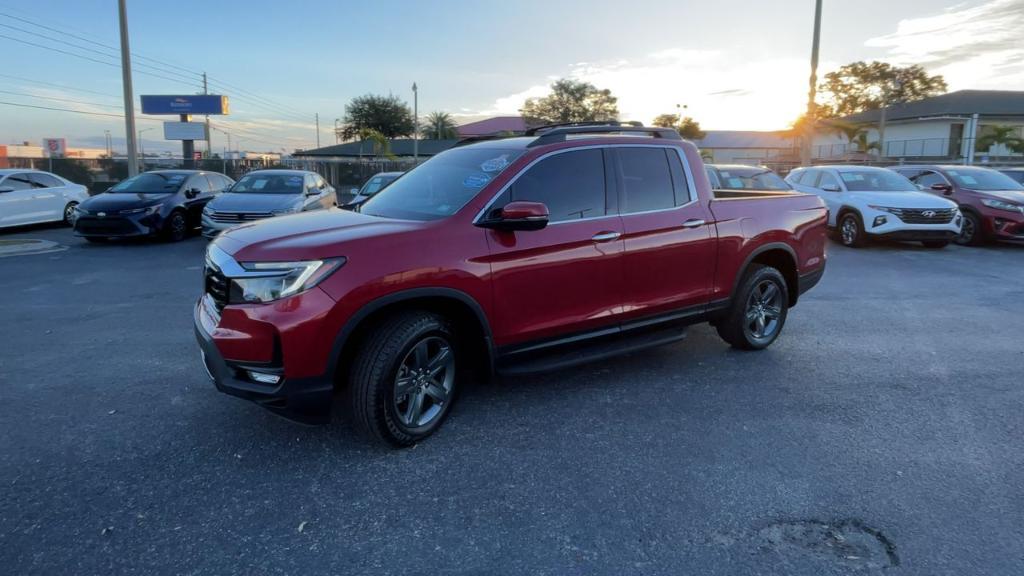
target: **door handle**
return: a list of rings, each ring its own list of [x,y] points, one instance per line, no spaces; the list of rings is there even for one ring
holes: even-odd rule
[[[595,242],[605,242],[614,240],[618,239],[622,235],[618,232],[612,231],[608,231],[606,232],[601,232],[593,236],[592,239]]]
[[[687,228],[696,228],[705,225],[705,220],[701,219],[687,219],[682,225],[682,227]]]

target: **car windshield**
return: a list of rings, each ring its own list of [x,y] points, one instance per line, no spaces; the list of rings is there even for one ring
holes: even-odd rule
[[[721,188],[726,189],[780,190],[790,190],[791,188],[782,178],[770,170],[752,167],[750,168],[723,168],[718,170],[721,182]]]
[[[449,150],[434,157],[404,175],[367,200],[360,211],[366,214],[391,218],[421,220],[434,220],[452,215],[464,206],[485,186],[502,172],[524,152],[520,150],[469,147]]]
[[[878,170],[844,170],[839,173],[848,191],[894,192],[913,191],[918,191],[917,187],[905,177],[890,170],[880,169]]]
[[[359,192],[360,195],[367,196],[371,196],[375,194],[399,177],[395,175],[389,175],[387,176],[375,176],[365,183]]]
[[[993,170],[974,168],[956,168],[958,169],[945,171],[958,186],[974,190],[1024,190],[1024,186],[1005,174]]]
[[[228,192],[233,193],[268,194],[301,194],[304,190],[304,176],[299,173],[251,173],[244,176],[233,185]]]
[[[1024,183],[1024,171],[1020,170],[1013,171],[1004,171],[1003,173],[1012,179],[1020,183]]]
[[[152,172],[140,174],[127,179],[112,187],[108,192],[117,193],[174,193],[183,183],[189,174],[177,173],[167,173]]]

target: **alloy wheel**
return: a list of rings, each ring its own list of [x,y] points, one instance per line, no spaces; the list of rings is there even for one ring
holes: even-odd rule
[[[416,428],[428,425],[441,414],[451,397],[455,376],[455,360],[451,345],[446,339],[438,336],[428,336],[418,341],[405,356],[400,365],[394,384],[394,408],[400,422],[407,427]]]
[[[68,204],[65,208],[64,213],[64,222],[68,224],[74,224],[75,218],[75,211],[78,204],[73,202]]]
[[[851,215],[843,219],[841,229],[841,233],[843,244],[848,245],[854,244],[857,238],[858,231],[857,228],[857,224],[855,220]]]
[[[762,339],[771,337],[778,329],[782,311],[782,292],[773,280],[763,280],[754,287],[749,296],[744,318],[745,320],[744,327],[753,339]]]
[[[969,244],[973,241],[976,230],[974,218],[969,217],[965,217],[962,222],[960,236],[958,240],[962,244]]]
[[[172,218],[170,223],[171,229],[171,238],[176,241],[179,240],[184,239],[186,231],[186,225],[184,217],[179,214],[175,214]]]

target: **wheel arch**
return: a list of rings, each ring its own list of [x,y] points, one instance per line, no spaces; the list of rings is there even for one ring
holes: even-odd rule
[[[760,264],[770,266],[778,270],[785,278],[790,308],[796,304],[799,294],[799,279],[797,267],[797,256],[795,250],[787,244],[782,242],[773,242],[761,246],[752,251],[745,259],[733,283],[731,297],[735,297],[736,292],[740,283],[752,264]]]
[[[475,367],[484,370],[487,375],[492,374],[494,357],[492,333],[485,313],[477,301],[467,293],[455,289],[438,287],[408,289],[377,298],[360,308],[346,323],[334,340],[328,372],[335,378],[336,386],[343,384],[347,376],[339,372],[349,365],[365,333],[385,317],[407,310],[418,309],[440,314],[454,321],[460,341],[469,345],[478,361]]]

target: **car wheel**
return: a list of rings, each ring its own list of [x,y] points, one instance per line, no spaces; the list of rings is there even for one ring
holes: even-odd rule
[[[955,240],[957,244],[971,246],[978,246],[984,241],[980,219],[972,212],[963,212],[963,220],[960,234]]]
[[[186,219],[183,213],[179,211],[174,211],[169,217],[165,225],[164,234],[168,242],[177,242],[183,240],[187,234],[187,224]]]
[[[839,234],[840,242],[844,245],[850,247],[859,247],[863,246],[865,238],[865,233],[860,218],[856,213],[848,212],[840,219]]]
[[[88,242],[93,243],[101,243],[106,242],[107,238],[105,237],[90,236],[86,236],[85,238]]]
[[[759,265],[752,265],[740,283],[730,305],[726,316],[717,323],[716,328],[721,338],[735,348],[746,350],[757,350],[765,348],[774,342],[781,332],[788,313],[788,289],[782,274],[775,268]]]
[[[944,248],[950,243],[947,241],[922,241],[922,245],[927,248],[934,249],[939,249]]]
[[[439,428],[449,411],[456,393],[458,352],[450,325],[444,318],[428,312],[414,311],[392,317],[374,329],[355,356],[348,385],[349,407],[354,427],[366,437],[396,447],[410,446],[430,435]]]
[[[72,226],[74,225],[75,217],[75,210],[78,204],[77,202],[69,202],[66,206],[63,213],[63,222],[65,225]]]

